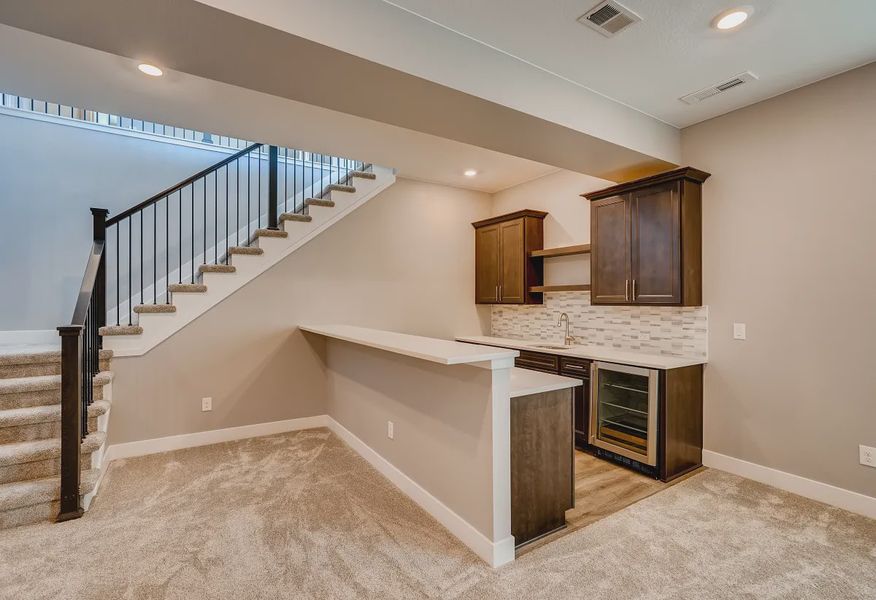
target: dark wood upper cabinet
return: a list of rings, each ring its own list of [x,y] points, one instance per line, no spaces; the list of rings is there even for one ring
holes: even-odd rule
[[[499,239],[499,226],[494,224],[480,228],[475,230],[476,278],[476,303],[489,303],[498,302],[500,246]]]
[[[533,210],[524,210],[472,223],[475,229],[476,303],[540,304],[544,295],[530,291],[530,287],[543,285],[543,266],[541,260],[529,258],[530,252],[543,249],[543,220],[547,213]]]
[[[630,192],[631,242],[631,255],[632,283],[629,296],[633,303],[646,304],[682,304],[681,284],[680,227],[681,218],[679,185],[676,181]]]
[[[629,203],[625,196],[615,196],[592,202],[591,209],[591,296],[593,303],[625,303],[629,301],[629,293],[631,261]],[[600,277],[594,277],[592,272],[598,272]]]
[[[645,304],[697,306],[702,304],[701,229],[701,186],[710,174],[688,167],[684,167],[584,195],[591,201],[591,299],[593,304]]]

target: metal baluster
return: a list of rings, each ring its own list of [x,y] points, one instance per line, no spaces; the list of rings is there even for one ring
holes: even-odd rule
[[[120,237],[121,227],[117,225],[115,228],[116,234],[116,285],[115,285],[117,294],[116,313],[117,313],[116,326],[120,325],[120,309],[121,311],[120,302]]]
[[[158,206],[157,201],[153,206],[153,304],[157,304],[157,228]]]
[[[257,178],[257,199],[258,203],[257,222],[257,228],[261,228],[261,181],[262,177],[261,173],[262,155],[262,147],[260,147],[257,152],[257,160],[258,158],[257,167],[258,171]],[[247,245],[251,244],[249,238],[247,241]]]
[[[202,195],[203,221],[203,244],[202,242],[203,254],[201,260],[201,264],[206,264],[207,258],[206,252],[207,234],[207,218],[206,209],[207,179],[206,175],[203,179]],[[194,274],[192,283],[194,283]]]
[[[169,236],[169,211],[170,195],[165,197],[165,223],[166,227],[165,236],[165,253],[166,262],[165,281],[166,303],[170,304],[170,298],[169,287],[170,283],[169,272],[169,255],[170,251]]]
[[[178,193],[179,195],[179,199],[178,203],[179,207],[179,233],[178,256],[178,283],[181,283],[182,272],[181,268],[182,250],[182,189],[180,189]]]
[[[145,305],[143,286],[143,220],[145,211],[139,211],[140,219],[140,257],[140,303]]]
[[[240,229],[239,225],[240,213],[240,200],[241,196],[240,189],[240,163],[238,158],[236,161],[236,203],[237,207],[236,212],[236,217],[235,221],[236,227],[235,233],[236,245],[239,245],[239,239]],[[229,264],[230,256],[226,250],[226,264]]]
[[[194,268],[195,230],[195,206],[194,202],[195,184],[193,181],[190,187],[191,187],[191,204],[190,202],[191,212],[190,218],[191,224],[191,237],[190,241],[191,245],[191,253],[190,251],[191,259],[190,267],[191,273],[191,282],[195,283],[194,274]]]
[[[132,216],[127,217],[128,227],[128,241],[129,245],[128,252],[128,305],[128,314],[129,312],[128,326],[132,325],[132,303],[131,299],[133,295],[132,292],[132,263],[131,259],[132,249],[131,241],[132,235]]]
[[[218,169],[214,173],[214,264],[218,264]]]

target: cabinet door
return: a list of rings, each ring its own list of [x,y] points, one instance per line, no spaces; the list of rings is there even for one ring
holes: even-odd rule
[[[497,303],[499,298],[499,270],[500,266],[499,231],[498,224],[479,228],[475,230],[476,244],[476,303]]]
[[[632,302],[639,304],[681,304],[681,275],[680,230],[681,220],[679,183],[673,182],[668,184],[631,192],[630,212],[632,221],[632,277],[631,294]]]
[[[573,405],[574,444],[577,449],[584,451],[592,451],[588,441],[590,400],[590,361],[574,357],[564,357],[560,357],[559,370],[559,375],[581,379],[584,385],[574,388]]]
[[[524,235],[524,223],[523,218],[499,224],[500,251],[501,261],[499,285],[500,293],[500,302],[505,303],[524,303],[526,294],[524,271],[525,262]]]
[[[630,302],[630,281],[631,277],[629,205],[628,196],[622,195],[591,202],[591,303],[596,304],[625,304]]]

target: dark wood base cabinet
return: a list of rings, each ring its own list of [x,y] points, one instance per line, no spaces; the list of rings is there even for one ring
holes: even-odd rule
[[[578,449],[663,481],[670,481],[701,466],[702,462],[703,384],[703,365],[658,371],[657,410],[656,434],[657,438],[656,461],[654,465],[602,448],[589,444],[591,415],[591,361],[581,358],[560,356],[521,350],[514,366],[582,379],[584,386],[574,389],[573,408],[574,445]]]
[[[571,402],[571,388],[519,397],[511,399],[510,429],[511,465],[511,530],[517,547],[540,538],[566,526],[565,511],[574,506],[574,469],[571,436],[572,419]]]

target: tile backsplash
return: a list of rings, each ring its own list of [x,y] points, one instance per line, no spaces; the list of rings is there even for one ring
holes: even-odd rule
[[[565,329],[556,324],[562,311],[569,315],[571,334],[577,338],[579,343],[666,355],[707,358],[708,346],[708,307],[591,306],[589,292],[544,293],[545,304],[541,305],[493,305],[491,316],[492,336],[520,339],[531,339],[562,343]]]

